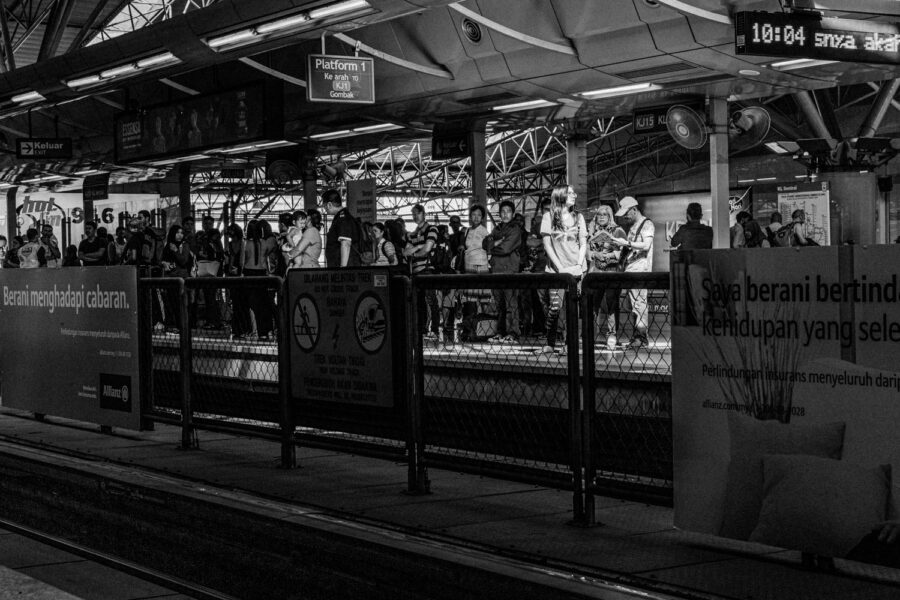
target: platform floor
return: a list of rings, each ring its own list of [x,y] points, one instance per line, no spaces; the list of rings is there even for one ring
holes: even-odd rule
[[[179,429],[160,425],[152,432],[115,431],[113,435],[101,434],[98,427],[57,418],[39,423],[21,412],[4,409],[0,411],[0,440],[160,472],[230,490],[241,490],[264,497],[340,513],[348,518],[433,539],[579,575],[586,575],[698,598],[790,600],[895,600],[900,597],[900,571],[837,560],[837,573],[803,571],[799,553],[674,530],[672,509],[598,497],[596,517],[602,526],[586,529],[571,526],[571,493],[446,471],[430,470],[433,494],[422,496],[405,495],[406,464],[307,448],[298,449],[299,469],[288,471],[278,469],[279,447],[271,442],[200,431],[200,450],[178,450]]]

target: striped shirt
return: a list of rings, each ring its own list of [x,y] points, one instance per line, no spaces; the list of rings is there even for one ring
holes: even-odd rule
[[[417,251],[424,247],[428,241],[432,241],[432,249],[437,245],[438,233],[437,228],[433,225],[424,222],[413,231],[408,237],[408,243]],[[417,255],[409,258],[412,274],[431,272],[430,255],[419,256]]]

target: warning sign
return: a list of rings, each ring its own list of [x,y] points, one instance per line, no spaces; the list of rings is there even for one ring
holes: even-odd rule
[[[391,338],[389,281],[386,269],[365,268],[361,269],[301,269],[288,271],[288,303],[290,307],[292,395],[300,402],[318,401],[387,407],[393,407],[395,397]]]

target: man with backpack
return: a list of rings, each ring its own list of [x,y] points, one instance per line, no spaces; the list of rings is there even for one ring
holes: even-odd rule
[[[769,224],[765,227],[763,232],[769,247],[777,247],[778,244],[775,238],[776,234],[783,226],[781,212],[775,211],[771,213],[769,220]]]

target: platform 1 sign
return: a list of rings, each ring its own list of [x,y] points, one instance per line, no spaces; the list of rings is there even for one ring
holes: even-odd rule
[[[393,407],[395,398],[390,316],[389,275],[387,269],[367,268],[363,269],[312,269],[290,270],[288,274],[287,308],[289,312],[292,395],[300,401],[329,402],[371,406]]]
[[[140,428],[140,395],[138,351],[138,302],[136,269],[129,267],[106,268],[24,269],[0,269],[0,340],[0,377],[3,406],[112,426],[134,429]]]
[[[310,55],[308,59],[307,82],[307,97],[310,102],[355,103],[370,104],[375,103],[374,76],[374,60],[370,58],[353,57],[337,55]]]
[[[18,138],[16,141],[16,157],[20,159],[67,159],[72,157],[72,138]]]

